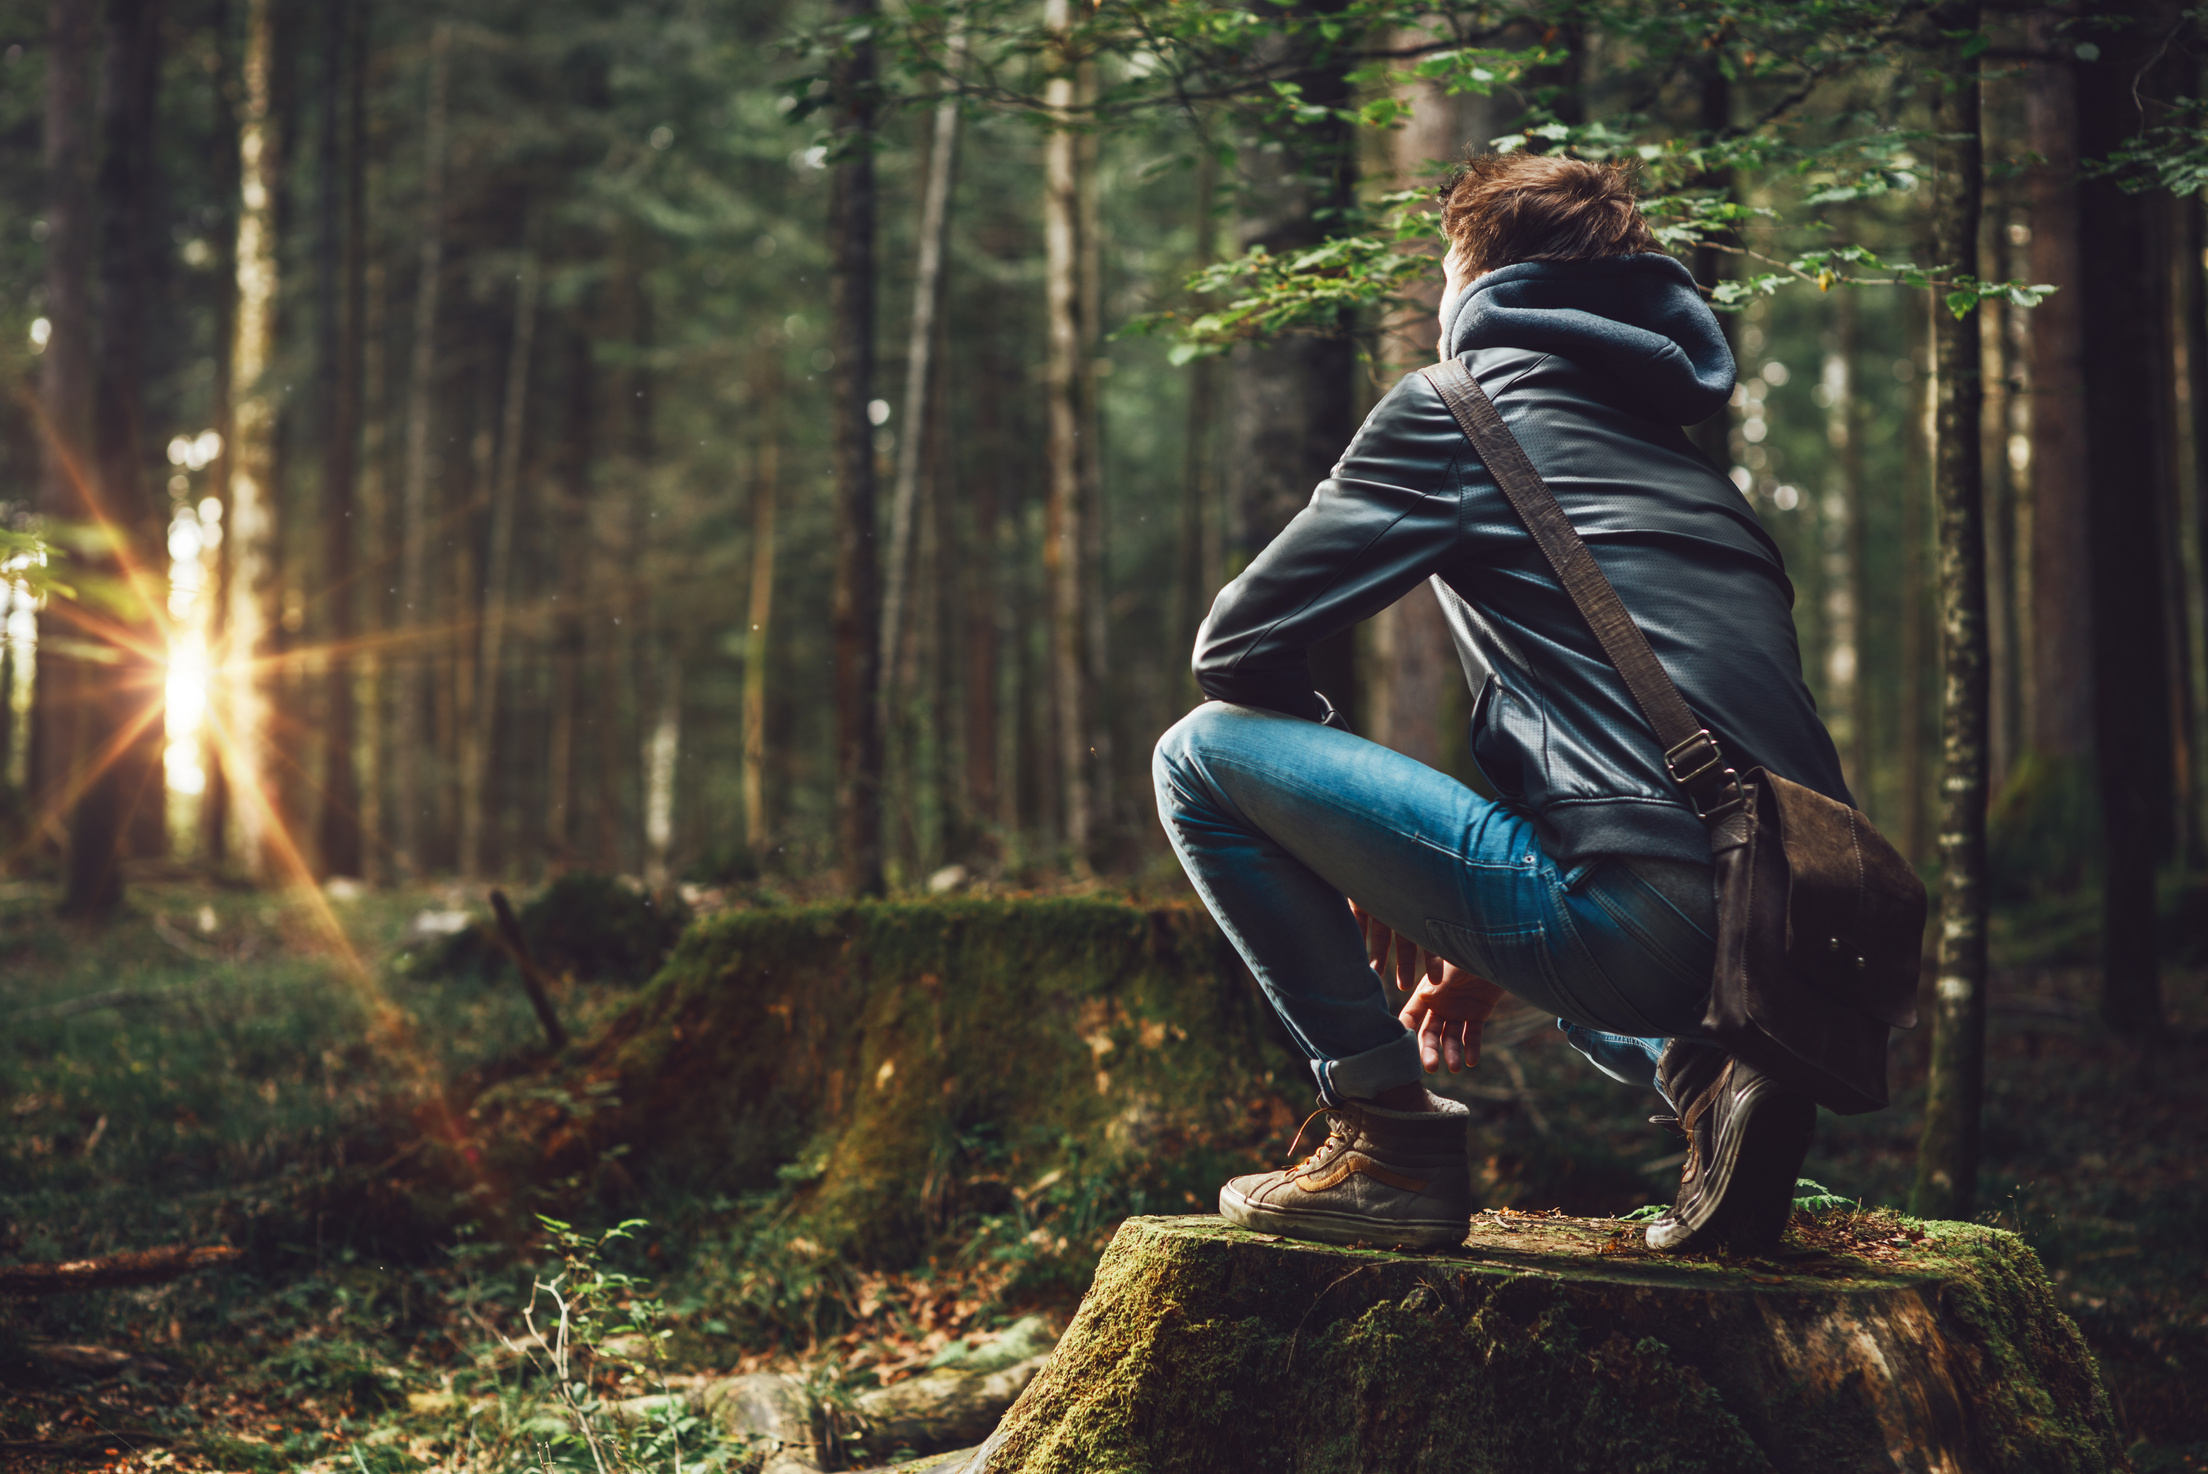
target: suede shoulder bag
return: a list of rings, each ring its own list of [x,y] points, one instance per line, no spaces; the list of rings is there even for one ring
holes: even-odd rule
[[[1584,542],[1492,403],[1462,362],[1450,360],[1420,371],[1436,389],[1550,564],[1657,737],[1667,770],[1709,832],[1715,875],[1718,957],[1703,1031],[1735,1056],[1841,1115],[1885,1107],[1889,1029],[1913,1027],[1927,895],[1913,869],[1859,811],[1760,767],[1741,777],[1726,765],[1717,741],[1690,709]]]

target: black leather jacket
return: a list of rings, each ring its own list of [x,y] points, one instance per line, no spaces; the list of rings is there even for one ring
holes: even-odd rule
[[[1473,692],[1472,754],[1499,794],[1533,816],[1555,861],[1569,867],[1614,853],[1708,863],[1707,835],[1665,772],[1656,739],[1537,548],[1429,382],[1412,373],[1379,402],[1312,501],[1216,600],[1198,638],[1193,669],[1206,696],[1327,721],[1332,708],[1309,683],[1308,647],[1386,607],[1426,580],[1440,599]],[[1445,340],[1498,406],[1685,696],[1740,771],[1759,764],[1846,803],[1849,799],[1835,750],[1804,682],[1782,557],[1739,491],[1688,442],[1677,424],[1716,411],[1733,385],[1730,353],[1685,270],[1669,257],[1648,254],[1590,263],[1524,263],[1484,275],[1452,300]]]

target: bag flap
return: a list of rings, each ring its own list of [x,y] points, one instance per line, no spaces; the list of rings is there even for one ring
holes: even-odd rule
[[[1927,891],[1911,866],[1860,812],[1789,780],[1761,773],[1774,801],[1788,874],[1786,950],[1791,965],[1837,991],[1843,989],[1858,1007],[1895,1027],[1914,1028],[1923,933],[1928,907]]]

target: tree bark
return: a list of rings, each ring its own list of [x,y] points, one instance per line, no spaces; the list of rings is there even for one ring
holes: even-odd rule
[[[225,595],[223,769],[238,841],[233,858],[255,880],[267,873],[276,805],[269,778],[264,666],[271,634],[267,611],[273,569],[275,528],[273,496],[277,387],[271,379],[279,263],[272,211],[280,166],[270,117],[271,0],[250,0],[242,71],[243,99],[240,127],[241,197],[236,250],[237,303],[231,360],[234,417],[224,541],[228,565]]]
[[[1900,686],[1897,716],[1898,821],[1899,847],[1914,865],[1922,865],[1926,858],[1924,773],[1926,642],[1924,555],[1925,546],[1924,511],[1932,446],[1935,384],[1932,375],[1934,352],[1927,329],[1931,313],[1941,310],[1933,300],[1911,305],[1910,359],[1916,366],[1922,383],[1912,383],[1907,395],[1908,421],[1904,429],[1901,533],[1902,537],[1898,678]]]
[[[104,807],[116,833],[103,844],[109,858],[94,870],[110,869],[121,854],[159,855],[167,852],[163,726],[167,589],[167,497],[155,494],[147,473],[145,414],[145,358],[153,236],[154,134],[160,87],[162,0],[109,0],[100,102],[102,151],[98,188],[101,219],[100,294],[95,406],[97,476],[104,516],[111,521],[128,607],[119,613],[131,636],[123,643],[121,664],[107,670],[106,724],[124,743],[113,769],[94,788],[106,790]],[[119,874],[112,889],[121,897]]]
[[[914,610],[911,598],[917,530],[932,511],[922,505],[924,459],[932,443],[941,316],[945,293],[951,196],[956,164],[960,119],[957,100],[948,94],[934,109],[918,233],[917,262],[890,512],[890,536],[877,652],[878,692],[876,719],[886,745],[885,783],[916,815],[933,800],[918,791],[916,749],[926,739],[908,728],[912,673],[901,658]],[[963,32],[954,18],[948,64],[954,81],[964,49]]]
[[[1443,768],[1448,714],[1456,708],[1447,700],[1451,683],[1462,679],[1439,602],[1431,586],[1421,585],[1374,618],[1362,709],[1365,736],[1433,768]],[[1390,136],[1397,189],[1418,185],[1426,166],[1457,154],[1466,135],[1479,140],[1491,134],[1491,110],[1476,98],[1465,103],[1450,97],[1437,82],[1419,85],[1410,122]],[[1410,290],[1418,305],[1390,324],[1383,349],[1392,372],[1432,361],[1439,349],[1438,312],[1443,282],[1438,259],[1432,272]],[[1480,120],[1467,126],[1469,112]]]
[[[1066,860],[1075,876],[1089,875],[1095,835],[1090,732],[1092,691],[1087,643],[1087,559],[1084,535],[1084,440],[1094,433],[1085,391],[1088,375],[1083,359],[1089,335],[1082,320],[1081,155],[1076,119],[1080,60],[1069,48],[1071,0],[1046,0],[1045,23],[1057,39],[1045,95],[1052,128],[1045,141],[1044,218],[1048,328],[1048,478],[1044,562],[1049,588],[1052,700]]]
[[[363,0],[327,0],[318,212],[319,370],[323,434],[322,490],[324,615],[322,792],[317,847],[321,873],[359,877],[363,872],[359,777],[356,759],[355,641],[359,627],[355,553],[361,400],[360,376],[364,314],[366,117]]]
[[[1220,365],[1213,355],[1196,358],[1188,367],[1188,406],[1184,432],[1181,497],[1177,533],[1178,566],[1168,613],[1168,631],[1175,665],[1170,689],[1175,710],[1160,714],[1159,730],[1173,723],[1180,711],[1203,699],[1193,677],[1192,655],[1196,633],[1219,581],[1219,524],[1217,447]],[[1217,258],[1219,149],[1197,116],[1197,163],[1193,269],[1205,268]]]
[[[1985,828],[1988,792],[1988,645],[1981,424],[1984,393],[1978,308],[1959,317],[1941,302],[1934,314],[1934,449],[1943,694],[1940,828],[1941,891],[1932,1044],[1924,1125],[1912,1206],[1922,1216],[1965,1219],[1972,1212],[1976,1185],[1984,1075],[1986,962]],[[1940,47],[1934,132],[1940,137],[1932,207],[1934,260],[1969,270],[1976,266],[1982,201],[1981,90],[1974,63],[1957,40]],[[1929,18],[1940,36],[1969,38],[1980,29],[1977,2],[1938,5]]]
[[[597,388],[589,338],[582,323],[572,328],[568,352],[566,427],[557,510],[558,536],[556,547],[558,585],[552,622],[553,693],[547,746],[546,847],[554,871],[571,865],[575,859],[579,730],[583,700],[582,665],[585,643],[582,608],[589,526],[589,493]]]
[[[1900,1223],[1835,1212],[1811,1231],[1833,1246],[1771,1264],[1666,1263],[1637,1250],[1637,1224],[1483,1212],[1464,1247],[1449,1254],[1394,1253],[1289,1241],[1227,1228],[1218,1217],[1129,1217],[1117,1232],[1079,1309],[1047,1363],[961,1474],[1032,1474],[1065,1469],[1390,1471],[1691,1469],[1710,1474],[1823,1474],[1832,1471],[2121,1469],[2124,1440],[2083,1338],[2057,1305],[2035,1256],[2015,1235],[1970,1225]],[[1265,1416],[1220,1418],[1221,1406],[1264,1408]]]
[[[459,866],[462,875],[483,874],[485,837],[494,809],[489,780],[496,733],[518,489],[538,293],[538,271],[534,255],[525,253],[517,279],[513,327],[506,372],[497,457],[490,489],[490,524],[473,721],[467,739],[461,819]]]
[[[391,868],[388,836],[389,754],[385,642],[392,627],[390,590],[390,522],[386,444],[390,419],[385,325],[388,299],[384,263],[378,258],[366,262],[362,355],[363,393],[359,501],[363,560],[364,634],[358,658],[358,708],[360,715],[360,788],[359,825],[362,873],[371,880],[388,880]],[[366,71],[366,22],[360,27],[362,71]]]
[[[873,153],[878,88],[872,28],[878,19],[878,0],[837,0],[834,9],[847,40],[831,63],[835,140],[828,231],[831,262],[830,309],[833,342],[832,437],[835,472],[836,567],[832,609],[837,727],[836,806],[844,885],[854,895],[878,895],[884,888],[881,837],[882,733],[877,719],[879,595],[876,543],[876,474],[869,409],[875,377],[876,199]]]
[[[92,194],[93,144],[88,73],[97,14],[93,0],[53,0],[49,7],[43,129],[46,181],[44,316],[49,327],[39,366],[41,453],[40,511],[51,519],[82,518],[92,467],[94,323],[90,270],[96,237]],[[30,783],[35,842],[68,841],[59,817],[73,809],[83,781],[86,663],[63,654],[76,616],[64,602],[52,599],[38,615]]]
[[[1861,668],[1865,598],[1863,549],[1864,533],[1860,397],[1857,376],[1861,347],[1858,299],[1852,291],[1843,291],[1835,305],[1836,333],[1824,376],[1828,395],[1827,438],[1832,450],[1825,514],[1827,664],[1825,672],[1825,719],[1845,760],[1846,775],[1859,807],[1869,803],[1868,718]]]
[[[399,558],[399,594],[394,764],[395,863],[402,876],[418,875],[425,866],[423,821],[428,804],[423,768],[425,686],[429,678],[429,589],[427,579],[430,485],[430,444],[437,364],[436,339],[443,263],[444,205],[451,25],[439,20],[431,32],[425,116],[422,226],[414,318]]]
[[[757,431],[752,489],[752,551],[747,628],[744,644],[741,779],[746,847],[754,863],[764,865],[771,828],[766,802],[767,725],[766,718],[767,670],[774,598],[780,434],[781,345],[778,340],[763,344],[757,352],[753,394]]]
[[[2103,1015],[2111,1026],[2146,1037],[2164,1023],[2156,944],[2155,877],[2169,847],[2172,774],[2170,703],[2157,506],[2165,499],[2164,413],[2169,365],[2164,272],[2155,249],[2154,199],[2126,192],[2109,179],[2086,179],[2078,186],[2079,300],[2090,501],[2087,531],[2093,594],[2094,739],[2103,825]],[[2139,100],[2169,96],[2158,58],[2175,7],[2157,3],[2103,36],[2099,60],[2077,63],[2077,153],[2082,159],[2104,158],[2147,122]]]
[[[2090,545],[2081,275],[2076,73],[2068,59],[2034,65],[2026,93],[2030,149],[2044,161],[2028,173],[2031,230],[2029,279],[2059,288],[2030,313],[2029,371],[2031,408],[2032,598],[2027,746],[2042,758],[2081,764],[2092,751],[2094,682],[2091,572],[2089,560],[2078,555]],[[2032,35],[2046,41],[2046,23],[2035,20]]]
[[[1701,69],[1697,102],[1697,123],[1701,138],[1712,143],[1724,134],[1731,124],[1732,96],[1721,53],[1713,51]],[[1731,461],[1732,410],[1727,406],[1689,429],[1689,437],[1715,467],[1726,469]],[[1696,282],[1708,292],[1726,280],[1729,256],[1723,251],[1708,245],[1696,247],[1692,264]],[[1698,178],[1698,188],[1721,189],[1731,193],[1735,183],[1728,172],[1722,171]],[[1734,342],[1734,314],[1720,315],[1719,324],[1729,346]]]

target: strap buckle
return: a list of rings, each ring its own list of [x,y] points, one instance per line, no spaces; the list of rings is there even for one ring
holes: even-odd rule
[[[1664,752],[1666,769],[1685,794],[1697,817],[1706,821],[1727,816],[1745,805],[1745,796],[1735,770],[1723,767],[1723,753],[1706,727]],[[1704,802],[1705,791],[1713,798],[1715,802]]]

